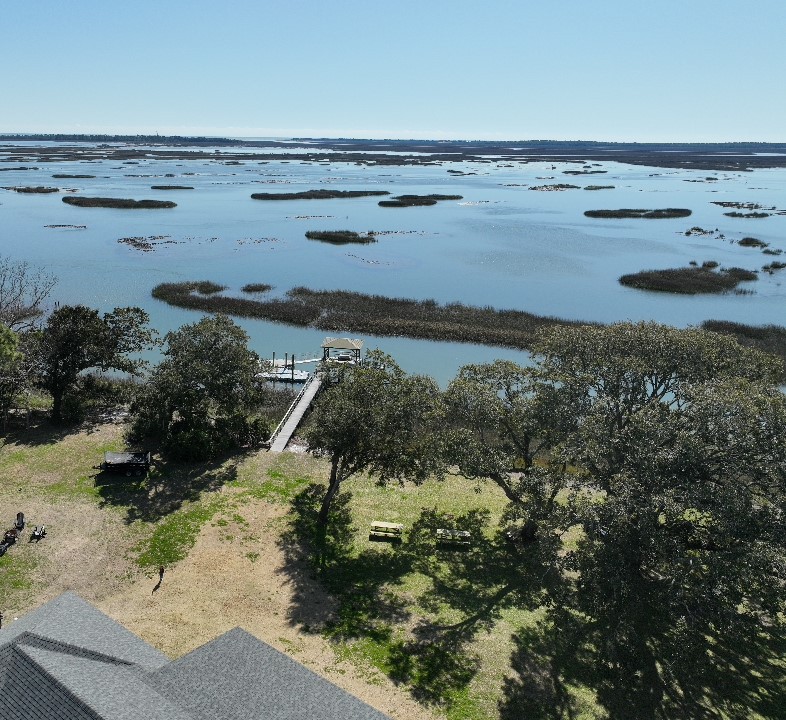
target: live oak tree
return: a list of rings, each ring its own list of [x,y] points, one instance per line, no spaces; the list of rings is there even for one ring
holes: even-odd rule
[[[262,390],[255,376],[260,372],[260,358],[248,348],[248,335],[227,316],[216,315],[185,326],[165,336],[164,360],[153,370],[146,386],[132,405],[133,423],[131,433],[132,437],[156,439],[170,456],[191,460],[204,460],[253,439],[254,429],[249,417],[260,399]]]
[[[779,360],[737,344],[732,338],[698,330],[679,330],[652,323],[627,323],[604,327],[555,328],[537,346],[539,383],[532,391],[536,398],[547,388],[553,411],[571,420],[544,460],[561,493],[546,523],[556,533],[574,532],[575,542],[553,558],[564,579],[552,609],[563,634],[572,619],[585,618],[583,641],[593,642],[598,666],[611,675],[609,687],[655,717],[664,703],[674,701],[674,686],[684,701],[690,676],[695,677],[713,642],[734,643],[747,632],[756,632],[762,618],[775,623],[784,605],[783,585],[786,578],[786,398],[775,386],[781,370]]]
[[[323,531],[327,525],[331,504],[342,483],[358,473],[365,472],[378,478],[380,482],[410,480],[419,483],[432,476],[440,476],[444,470],[443,454],[439,432],[444,418],[443,406],[439,389],[431,378],[418,375],[408,375],[388,356],[378,351],[370,351],[362,366],[345,366],[337,370],[335,382],[320,395],[309,421],[306,438],[313,451],[328,458],[330,463],[330,480],[318,516],[318,522]]]
[[[566,391],[544,380],[536,368],[520,366],[510,361],[499,360],[489,364],[463,366],[448,387],[445,395],[451,427],[449,448],[450,459],[465,477],[480,480],[490,480],[500,487],[510,502],[509,519],[525,518],[522,530],[525,539],[534,539],[539,521],[548,517],[563,483],[564,472],[553,472],[543,464],[536,464],[536,459],[546,457],[550,450],[576,424],[571,414],[556,411],[567,404]]]
[[[136,376],[147,363],[133,356],[154,344],[154,332],[146,326],[149,319],[147,313],[136,307],[115,308],[112,312],[101,315],[96,310],[80,305],[58,307],[50,316],[41,330],[31,333],[30,351],[37,354],[40,374],[39,385],[51,394],[53,401],[51,416],[54,422],[62,421],[63,400],[69,393],[77,395],[84,372],[93,369],[101,371],[115,370]]]

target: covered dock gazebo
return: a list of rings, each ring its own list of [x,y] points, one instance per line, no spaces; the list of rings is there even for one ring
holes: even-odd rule
[[[340,354],[349,352],[352,356],[352,361],[359,364],[361,360],[361,350],[364,344],[362,339],[336,338],[326,337],[321,346],[323,350],[323,359],[324,361],[337,359],[336,355],[331,354],[333,350]]]

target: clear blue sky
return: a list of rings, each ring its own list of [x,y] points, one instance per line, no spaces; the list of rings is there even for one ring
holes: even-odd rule
[[[786,41],[786,2],[782,0],[659,0],[650,3],[633,0],[397,0],[383,3],[370,0],[33,0],[26,2],[3,1],[0,11],[0,132],[83,132],[291,136],[508,139],[578,139],[660,141],[786,141]]]

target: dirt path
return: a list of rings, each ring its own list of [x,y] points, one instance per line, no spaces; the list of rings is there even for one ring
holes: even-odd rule
[[[363,672],[347,661],[339,661],[330,646],[320,634],[311,632],[291,616],[293,606],[298,608],[298,618],[308,617],[313,627],[326,620],[334,608],[332,601],[317,584],[309,580],[308,567],[286,567],[284,553],[277,543],[286,509],[256,499],[235,509],[244,522],[215,520],[203,527],[196,544],[186,559],[166,571],[160,588],[153,592],[159,577],[139,577],[129,586],[98,602],[100,608],[123,625],[172,657],[178,657],[234,627],[239,626],[302,663],[396,720],[433,720],[438,716],[423,708],[382,674],[372,669]],[[292,572],[297,573],[297,588],[292,581]]]

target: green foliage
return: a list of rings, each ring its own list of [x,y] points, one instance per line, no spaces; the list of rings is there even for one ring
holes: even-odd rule
[[[255,422],[248,416],[261,399],[261,390],[254,379],[260,368],[258,355],[247,348],[247,334],[225,316],[208,317],[165,336],[165,358],[154,370],[147,384],[132,405],[133,422],[130,434],[133,439],[156,439],[172,458],[184,460],[202,460],[217,456],[241,444],[260,441],[258,435],[268,429],[265,421]]]
[[[412,480],[421,483],[433,474],[442,475],[444,462],[438,430],[445,414],[438,389],[431,377],[406,375],[390,357],[378,351],[368,352],[364,365],[339,368],[337,380],[318,398],[306,435],[311,448],[330,458],[331,468],[330,484],[319,515],[320,523],[325,527],[331,501],[343,481],[360,472],[367,472],[379,478],[380,482]]]
[[[114,370],[137,375],[146,363],[129,356],[155,344],[154,332],[147,327],[148,314],[136,307],[118,308],[102,317],[96,310],[78,305],[60,307],[51,314],[42,330],[35,335],[35,351],[40,365],[39,384],[53,397],[52,418],[56,423],[64,419],[66,406],[79,405],[84,370],[95,369],[101,371]]]
[[[541,379],[559,389],[559,412],[574,418],[575,424],[550,450],[549,473],[565,476],[563,500],[543,522],[559,533],[577,525],[584,531],[573,548],[553,559],[558,566],[580,580],[574,585],[567,580],[555,592],[555,625],[564,627],[570,619],[564,615],[570,607],[577,618],[591,618],[597,641],[594,650],[596,662],[607,668],[616,689],[613,702],[641,703],[675,685],[712,660],[707,637],[736,643],[758,632],[760,617],[777,618],[784,608],[780,587],[785,579],[783,522],[786,467],[786,398],[772,385],[779,371],[773,359],[712,333],[642,323],[552,331],[539,345]]]
[[[143,568],[157,568],[161,566],[170,566],[186,557],[196,540],[202,526],[211,519],[224,505],[220,498],[205,502],[198,503],[170,515],[157,525],[150,538],[137,548],[140,553],[137,559],[138,565]]]

